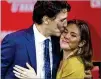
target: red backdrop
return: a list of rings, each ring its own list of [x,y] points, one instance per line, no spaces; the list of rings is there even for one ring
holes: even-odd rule
[[[72,7],[72,9],[70,13],[69,14],[68,20],[69,19],[75,19],[73,18],[82,19],[88,21],[91,25],[90,27],[92,39],[93,49],[94,53],[93,56],[93,60],[96,61],[101,61],[101,53],[100,55],[101,51],[100,49],[101,47],[101,36],[100,31],[101,33],[101,29],[100,25],[101,26],[100,22],[101,20],[100,18],[101,16],[100,17],[101,9],[100,11],[101,8],[91,8],[90,3],[90,1],[68,1]],[[19,7],[16,7],[16,12],[12,12],[12,6],[14,9],[13,2],[8,3],[7,1],[1,1],[1,22],[2,38],[8,33],[10,32],[8,31],[15,31],[20,29],[27,28],[33,23],[31,17],[32,19],[32,12],[30,11],[28,12],[24,11],[22,12],[18,9],[22,7],[17,3],[18,4],[17,6]],[[26,4],[26,3],[22,3],[27,5],[31,3]]]

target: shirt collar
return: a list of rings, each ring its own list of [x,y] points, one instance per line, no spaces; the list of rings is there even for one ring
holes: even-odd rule
[[[39,32],[35,24],[33,24],[34,36],[35,34],[35,40],[36,38],[38,42],[42,42],[47,39],[50,39],[51,41],[51,37],[47,37],[47,38]]]

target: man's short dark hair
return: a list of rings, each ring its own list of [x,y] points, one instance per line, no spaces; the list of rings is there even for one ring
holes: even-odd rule
[[[67,2],[68,1],[37,1],[34,7],[33,16],[33,21],[38,24],[42,24],[42,20],[43,16],[48,16],[49,18],[53,18],[54,17],[63,9],[67,9],[68,13],[70,11],[71,7]]]

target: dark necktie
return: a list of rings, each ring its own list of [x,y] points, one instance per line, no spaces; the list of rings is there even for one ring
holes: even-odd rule
[[[49,49],[49,39],[46,39],[44,42],[45,46],[44,51],[44,56],[45,64],[44,62],[45,74],[45,79],[51,79],[51,73],[50,62]]]

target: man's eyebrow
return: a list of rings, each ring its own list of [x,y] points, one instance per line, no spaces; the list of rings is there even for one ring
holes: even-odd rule
[[[65,20],[66,19],[68,18],[63,18],[61,21]]]

